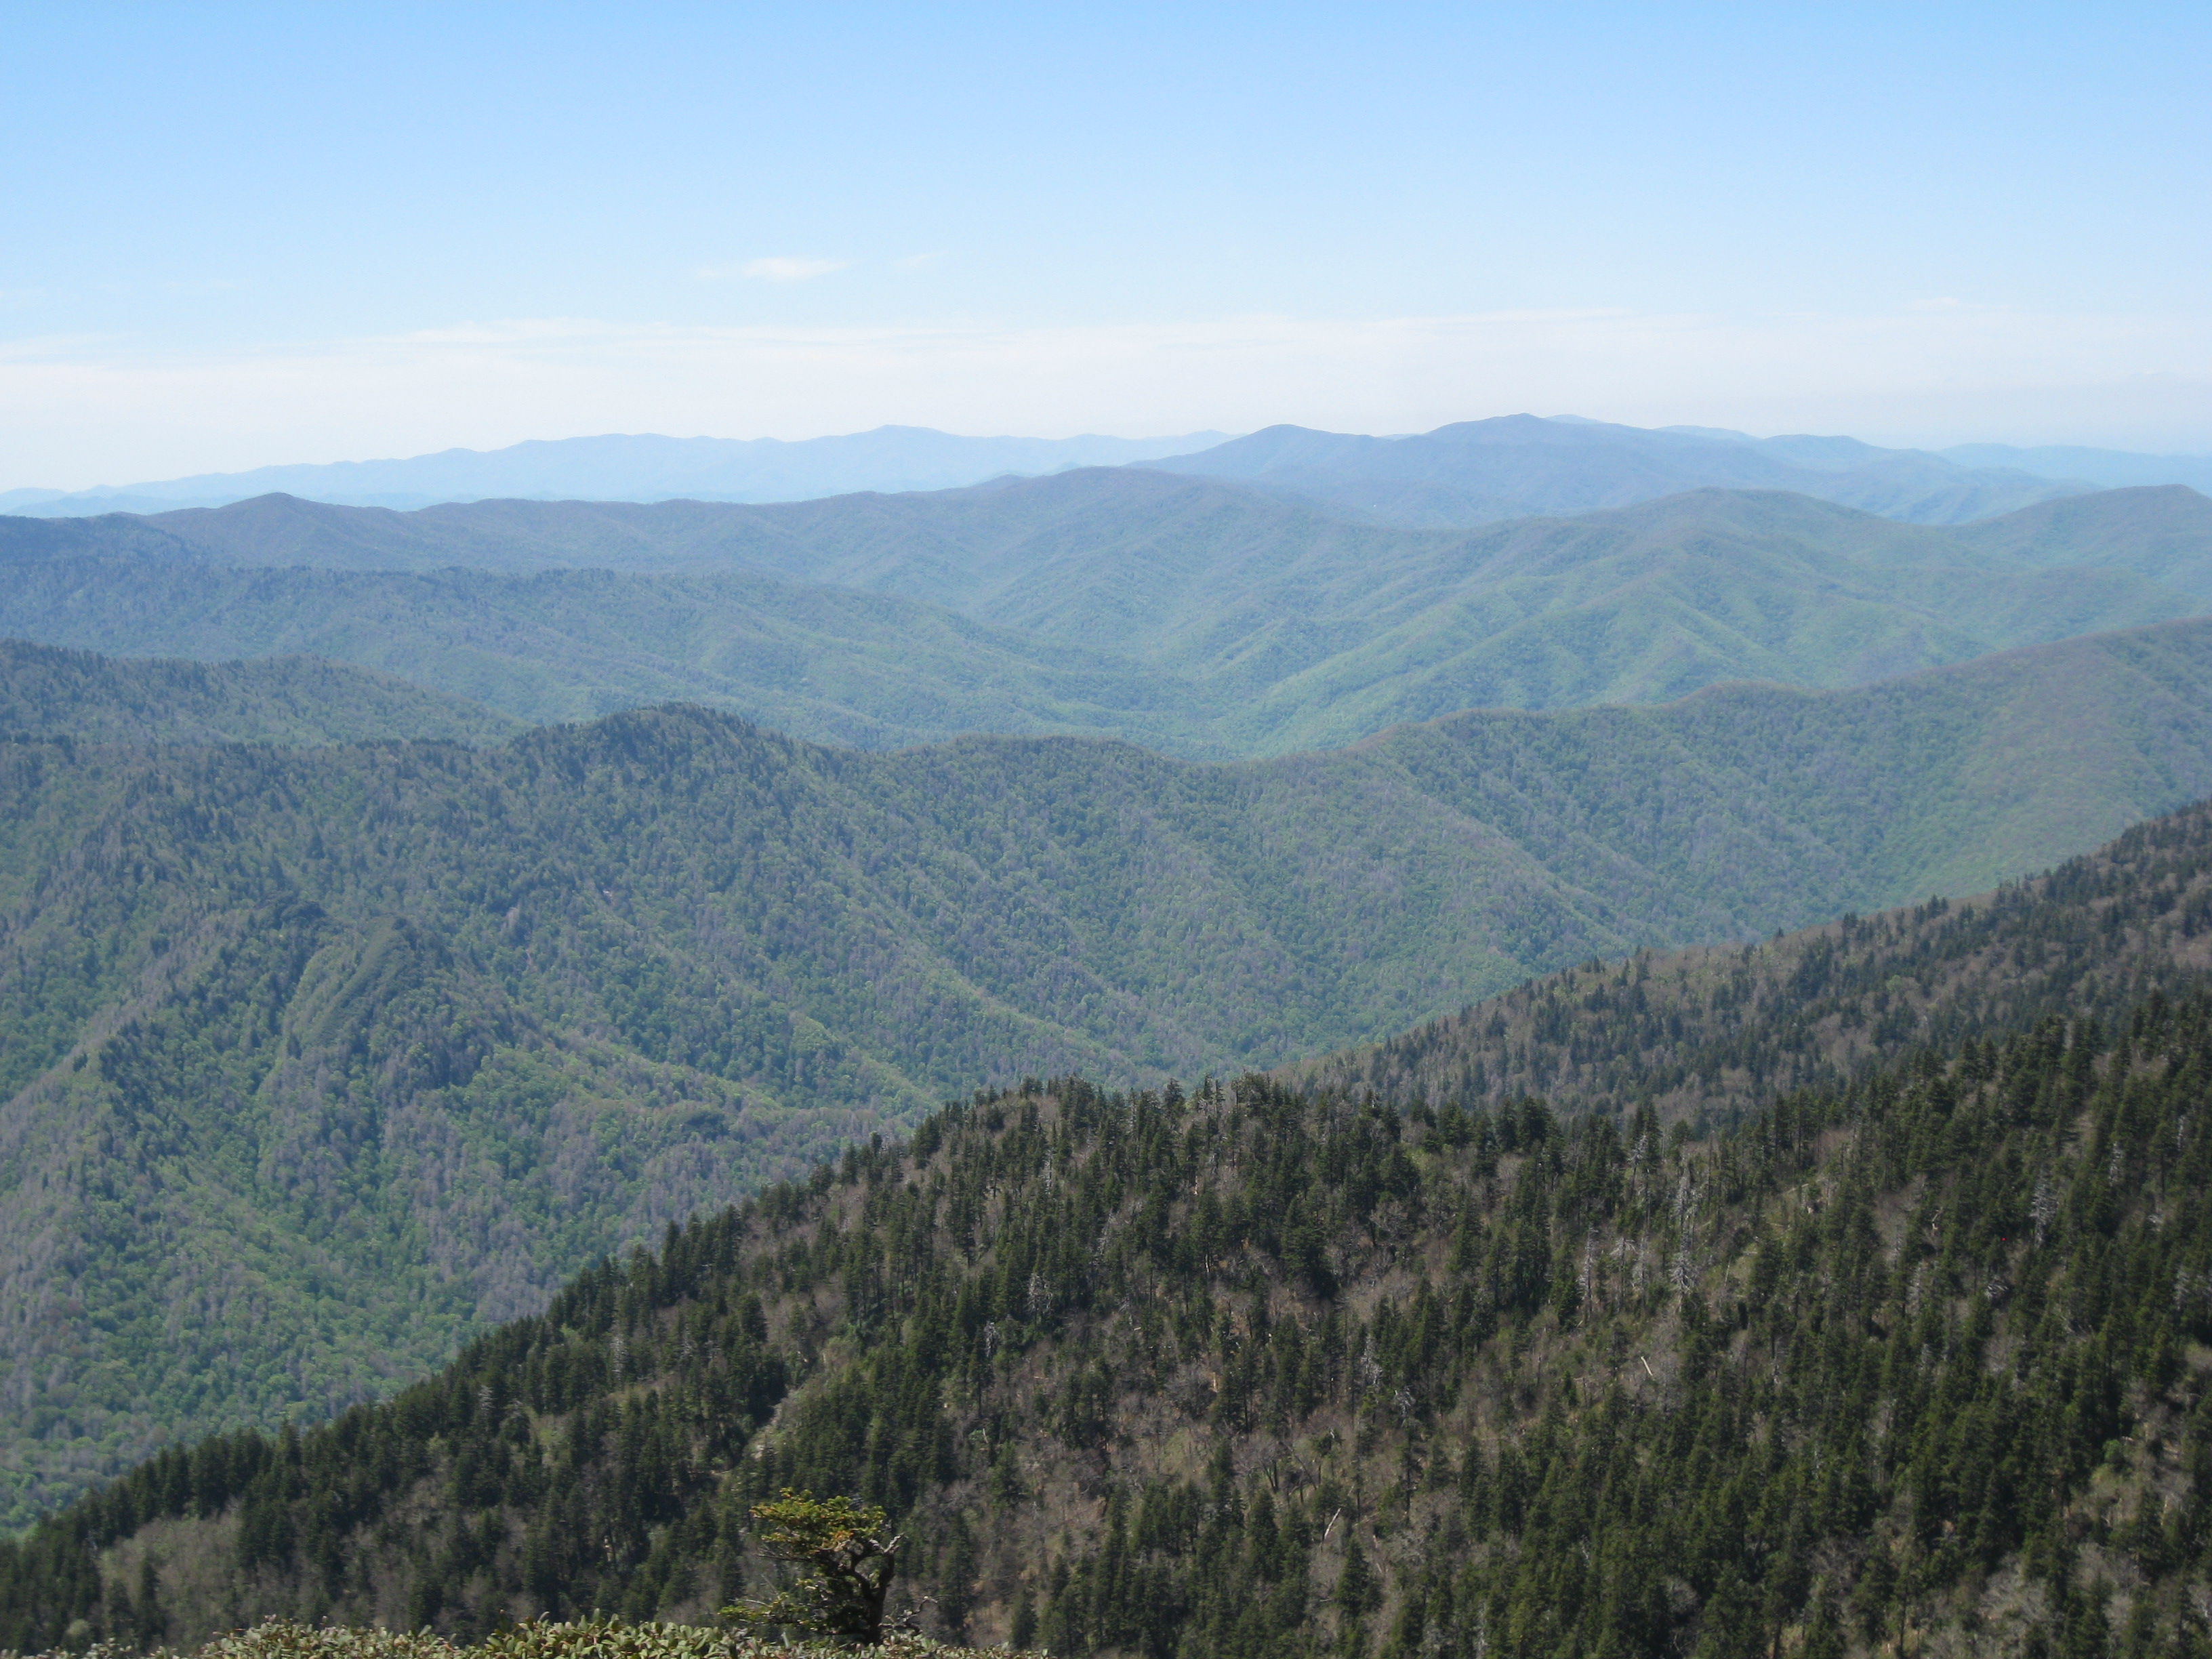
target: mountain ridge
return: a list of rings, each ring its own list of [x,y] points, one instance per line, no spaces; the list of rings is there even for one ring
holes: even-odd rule
[[[959,487],[1009,473],[1038,473],[1179,453],[1195,441],[1220,439],[1212,431],[1154,439],[1124,439],[1091,434],[1060,440],[960,436],[923,428],[888,425],[866,432],[798,441],[673,438],[653,434],[614,434],[523,442],[495,451],[453,449],[401,459],[283,465],[77,491],[13,490],[0,495],[0,510],[55,516],[93,511],[161,511],[246,499],[279,490],[325,501],[402,508],[491,498],[779,501],[868,490],[895,491]]]
[[[0,553],[15,578],[0,600],[0,630],[79,647],[218,658],[292,650],[357,662],[535,720],[580,718],[676,697],[707,701],[813,738],[888,745],[982,729],[1116,734],[1202,759],[1342,745],[1389,725],[1465,708],[1659,701],[1732,678],[1848,685],[2021,644],[2199,612],[2212,594],[2212,508],[2189,491],[2106,491],[1958,529],[1910,526],[1786,493],[1700,491],[1570,520],[1527,520],[1469,532],[1409,532],[1354,526],[1216,482],[1109,468],[942,495],[853,497],[784,507],[489,503],[402,514],[274,499],[149,520],[0,520]]]
[[[1948,447],[1940,453],[1965,465],[2016,468],[2039,474],[2075,477],[2109,488],[2138,485],[2182,484],[2212,494],[2212,457],[2199,453],[2147,453],[2080,446],[2016,446],[1996,444],[1971,444]]]
[[[1610,508],[1696,488],[1784,489],[1911,522],[1956,524],[2092,489],[2082,481],[2039,477],[2015,469],[1966,466],[1929,452],[1885,450],[1850,439],[1792,436],[1761,440],[1696,428],[1645,429],[1607,422],[1516,415],[1462,422],[1404,437],[1378,438],[1274,426],[1199,453],[1143,463],[1152,468],[1237,479],[1281,495],[1314,501],[1371,522],[1425,527],[1463,527],[1500,520]]]
[[[1279,426],[1237,439],[1208,432],[1160,440],[968,438],[908,426],[800,441],[741,441],[625,434],[523,442],[496,452],[452,450],[402,459],[283,466],[75,491],[22,489],[0,493],[0,510],[48,516],[122,510],[144,514],[242,500],[277,489],[325,501],[402,508],[491,498],[763,501],[811,499],[852,491],[936,489],[1092,465],[1149,465],[1241,477],[1262,488],[1326,499],[1338,510],[1413,526],[1466,525],[1539,513],[1578,512],[1698,486],[1795,489],[1919,522],[1957,522],[2076,488],[2181,483],[2212,491],[2212,459],[2081,448],[1965,445],[1941,452],[1886,449],[1847,437],[1792,434],[1763,439],[1722,428],[1680,426],[1648,429],[1577,417],[1518,415],[1452,423],[1430,433],[1384,438]],[[1543,483],[1522,467],[1466,476],[1468,462],[1411,461],[1424,448],[1447,451],[1501,440],[1524,448],[1611,449],[1610,457],[1589,456],[1578,484],[1552,465]]]
[[[1703,947],[1571,967],[1376,1043],[1279,1069],[1278,1078],[1304,1092],[1373,1093],[1397,1103],[1503,1104],[1537,1094],[1559,1111],[1622,1116],[1649,1109],[1668,1122],[1693,1117],[1699,1134],[1800,1090],[1845,1090],[1915,1048],[1954,1052],[1961,1042],[2014,1036],[2050,1019],[2116,1023],[2154,994],[2178,999],[2212,977],[2212,891],[2192,866],[2212,828],[2212,808],[2201,804],[2134,828],[2097,852],[1955,904],[1937,898],[1910,909],[1838,920],[1747,947]],[[2097,915],[2096,949],[2037,937],[2037,915],[2055,905]]]
[[[1079,1070],[1141,1085],[1297,1059],[1409,1028],[1540,972],[1651,944],[1741,939],[2026,873],[2212,787],[2212,620],[2035,647],[1876,688],[1822,694],[1740,684],[1658,708],[1467,714],[1380,734],[1350,751],[1202,766],[1093,738],[970,738],[887,754],[820,748],[682,707],[529,732],[494,748],[389,742],[307,750],[0,742],[0,1431],[11,1455],[7,1513],[18,1522],[182,1433],[327,1412],[440,1362],[466,1338],[604,1251],[647,1241],[666,1219],[737,1197],[837,1144],[910,1123],[948,1094]]]
[[[572,1281],[545,1313],[486,1334],[437,1377],[301,1435],[234,1434],[167,1452],[0,1552],[0,1639],[32,1648],[66,1631],[184,1636],[270,1614],[473,1634],[504,1619],[610,1607],[633,1619],[694,1619],[765,1583],[747,1547],[749,1504],[792,1487],[885,1504],[911,1548],[901,1568],[919,1620],[950,1638],[1165,1659],[1506,1652],[1872,1655],[1904,1644],[2064,1653],[2188,1650],[2202,1620],[2191,1591],[2212,1557],[2212,1390],[2194,1353],[2212,1334],[2212,1133],[2201,1111],[2212,1000],[2194,969],[2107,1011],[1965,1027],[1942,1044],[1892,1031],[1884,1064],[1844,1087],[1776,1085],[1718,1135],[1632,1112],[1292,1091],[1260,1077],[1115,1095],[1073,1078],[978,1091],[927,1118],[905,1144],[871,1144]],[[2116,927],[2184,945],[2212,914],[2212,812],[2201,806],[2141,829],[1990,922],[1994,950],[2079,960]],[[1863,923],[1883,947],[1928,942],[1934,908]]]

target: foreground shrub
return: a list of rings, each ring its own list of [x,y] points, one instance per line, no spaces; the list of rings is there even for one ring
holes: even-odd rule
[[[879,1644],[884,1636],[884,1603],[896,1571],[903,1535],[890,1535],[885,1510],[839,1496],[824,1500],[786,1487],[779,1500],[751,1506],[760,1547],[771,1559],[805,1571],[768,1602],[741,1602],[724,1610],[724,1615],[761,1626],[783,1626],[855,1647]]]

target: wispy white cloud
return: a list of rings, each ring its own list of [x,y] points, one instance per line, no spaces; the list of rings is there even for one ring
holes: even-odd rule
[[[2116,447],[2212,451],[2212,318],[2014,312],[1969,306],[1936,311],[1742,316],[1579,309],[1353,319],[1251,315],[1176,323],[1013,327],[948,324],[807,328],[613,324],[587,318],[488,319],[398,335],[281,343],[218,354],[151,354],[121,338],[0,338],[0,488],[176,476],[286,461],[337,459],[614,430],[798,437],[902,422],[969,431],[1157,433],[1254,428],[1280,421],[1343,430],[1404,432],[1488,415],[1559,409],[1646,426],[1682,422],[1753,431],[1842,431],[1885,442],[2099,442]]]
[[[775,256],[754,258],[735,265],[701,267],[694,274],[701,281],[744,279],[786,283],[808,280],[848,269],[852,261],[791,256]]]

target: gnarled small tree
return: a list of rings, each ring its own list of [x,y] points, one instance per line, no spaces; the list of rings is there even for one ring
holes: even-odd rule
[[[760,1625],[786,1626],[857,1644],[878,1643],[884,1632],[885,1599],[896,1572],[903,1535],[888,1536],[886,1511],[841,1497],[823,1499],[786,1488],[777,1500],[751,1506],[757,1545],[770,1559],[803,1569],[799,1576],[769,1601],[741,1601],[724,1609],[724,1616]]]

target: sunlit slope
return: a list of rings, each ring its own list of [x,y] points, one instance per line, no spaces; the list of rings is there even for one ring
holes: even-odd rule
[[[1758,678],[1803,686],[1847,687],[2020,645],[2198,611],[2203,603],[2177,583],[2212,577],[2212,526],[2200,533],[2193,514],[2125,515],[2123,527],[2083,513],[2074,532],[2105,548],[2139,548],[2173,585],[2154,581],[2111,559],[2094,568],[2057,568],[1959,543],[1954,533],[1899,525],[1796,495],[1708,491],[1574,520],[1530,520],[1480,533],[1462,549],[1468,574],[1455,582],[1378,592],[1368,606],[1369,637],[1331,650],[1303,649],[1297,623],[1273,620],[1237,641],[1222,677],[1244,679],[1254,697],[1231,725],[1257,747],[1297,741],[1348,741],[1385,725],[1476,706],[1560,709],[1583,704],[1661,702],[1726,679]]]
[[[879,749],[943,738],[965,731],[1097,732],[1212,755],[1227,751],[1205,735],[1203,694],[1189,682],[1119,657],[978,623],[940,607],[740,571],[647,577],[588,569],[518,575],[461,569],[422,573],[237,568],[102,561],[46,562],[17,569],[0,605],[0,626],[83,648],[172,653],[205,659],[301,653],[359,665],[496,708],[514,720],[550,724],[677,700],[718,708],[811,738]]]
[[[2189,491],[2106,491],[1954,531],[1903,524],[1784,492],[1704,491],[1572,520],[1528,520],[1473,532],[1430,533],[1360,527],[1210,481],[1102,470],[980,490],[754,507],[500,502],[403,514],[270,500],[157,520],[14,521],[0,629],[75,647],[216,658],[306,652],[394,673],[528,720],[574,719],[674,698],[702,702],[811,738],[881,748],[977,731],[1119,736],[1192,758],[1227,758],[1340,745],[1390,725],[1468,708],[1659,702],[1735,678],[1839,688],[2026,644],[2197,612],[2212,592],[2212,507]],[[147,539],[190,534],[163,553]]]
[[[1973,550],[2035,567],[2124,570],[2212,603],[2212,566],[2206,551],[2212,547],[2212,499],[2181,484],[2125,488],[2056,501],[1977,524],[1960,526],[1954,532],[1961,544]]]

